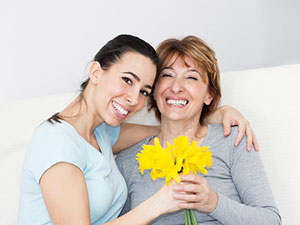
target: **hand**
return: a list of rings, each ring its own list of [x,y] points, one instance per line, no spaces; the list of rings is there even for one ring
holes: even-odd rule
[[[210,213],[214,211],[217,206],[218,201],[218,197],[216,193],[212,190],[208,184],[207,180],[201,176],[191,173],[187,175],[180,175],[181,179],[181,183],[174,186],[173,188],[174,194],[174,198],[180,201],[178,204],[179,207],[185,209],[196,209],[202,212],[206,213]]]
[[[159,190],[152,196],[154,200],[153,205],[153,206],[157,211],[156,215],[159,216],[163,214],[172,213],[170,212],[178,211],[180,208],[178,206],[179,201],[175,199],[174,200],[173,191],[173,186],[177,184],[175,180],[172,179],[170,182],[170,185],[168,185],[164,184],[161,188],[160,190]]]
[[[246,134],[247,138],[247,150],[250,151],[251,149],[252,144],[254,145],[254,149],[259,152],[259,148],[257,140],[255,135],[251,127],[250,128],[250,124],[238,110],[230,106],[224,106],[222,107],[223,113],[223,117],[224,135],[227,136],[231,133],[230,132],[231,126],[236,125],[238,125],[239,130],[238,135],[235,141],[235,146],[237,146],[240,142],[245,134]]]

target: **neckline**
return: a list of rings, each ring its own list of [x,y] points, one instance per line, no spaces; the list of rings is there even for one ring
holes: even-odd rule
[[[100,149],[100,151],[97,149],[92,145],[78,133],[76,129],[68,122],[64,120],[60,120],[61,122],[71,129],[74,134],[78,137],[79,137],[81,141],[89,147],[89,149],[90,149],[101,155],[105,155],[103,151],[105,150],[101,144],[101,136],[98,135],[98,132],[96,132],[97,127],[99,127],[102,123],[95,128],[94,133],[94,134],[96,138],[97,143]]]
[[[211,130],[211,124],[207,124],[207,134],[206,134],[204,139],[202,143],[199,147],[207,146],[206,145],[207,141],[209,136],[210,136]],[[154,136],[151,136],[145,139],[145,142],[142,144],[149,144],[149,141],[153,140],[156,136],[157,138],[157,135],[152,135]]]

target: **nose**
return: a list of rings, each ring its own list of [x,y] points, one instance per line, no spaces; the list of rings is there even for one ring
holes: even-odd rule
[[[126,96],[126,99],[127,103],[128,103],[133,106],[138,104],[139,100],[139,90],[133,89],[129,90],[129,91]]]
[[[181,79],[177,78],[175,78],[172,84],[171,89],[174,93],[178,93],[182,92],[184,88],[183,85],[183,81]]]

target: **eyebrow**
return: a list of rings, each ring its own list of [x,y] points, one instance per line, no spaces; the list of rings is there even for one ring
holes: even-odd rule
[[[201,78],[201,74],[198,70],[194,69],[187,69],[188,72],[195,72],[199,74]],[[168,67],[164,67],[162,70],[162,71],[166,69],[173,70],[174,72],[174,68],[170,66]]]
[[[191,72],[195,72],[199,74],[201,77],[201,74],[198,70],[194,69],[188,69],[187,71]]]
[[[130,74],[132,77],[133,75],[133,77],[136,81],[140,82],[140,78],[135,74],[132,72],[121,72],[125,74]],[[152,90],[152,86],[150,85],[145,85],[145,88],[149,88],[148,89]]]
[[[168,69],[173,70],[174,70],[174,68],[170,66],[166,67],[165,66],[162,70]]]

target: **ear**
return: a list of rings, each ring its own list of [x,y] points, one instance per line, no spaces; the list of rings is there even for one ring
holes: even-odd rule
[[[89,71],[89,75],[90,81],[94,84],[98,84],[98,83],[100,76],[104,71],[101,66],[99,62],[95,61],[94,61],[90,67]]]
[[[211,103],[214,98],[210,93],[208,93],[204,102],[206,104],[204,105],[208,105],[207,106],[211,104]]]

